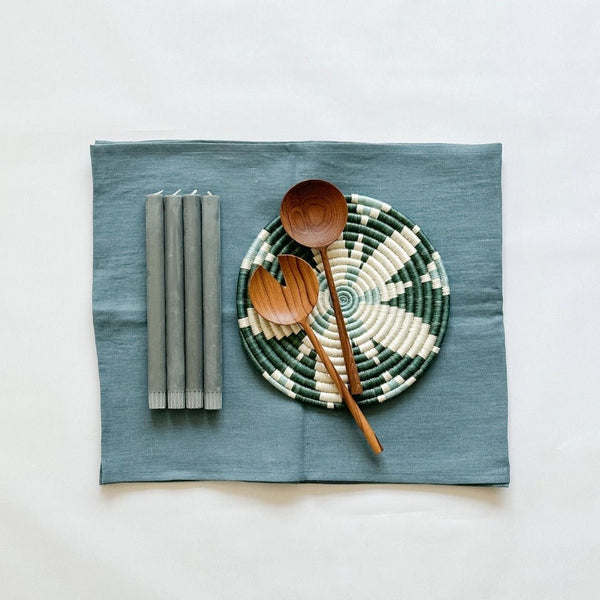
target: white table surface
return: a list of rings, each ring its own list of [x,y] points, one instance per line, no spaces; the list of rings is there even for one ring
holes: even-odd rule
[[[34,0],[4,4],[0,40],[0,396],[0,597],[10,599],[202,598],[277,599],[329,598],[526,599],[597,598],[600,584],[600,372],[598,357],[600,289],[600,150],[600,6],[597,2],[375,1],[85,1],[45,2]],[[505,317],[508,365],[512,483],[508,489],[403,485],[277,485],[234,483],[181,483],[98,486],[100,441],[99,388],[91,313],[92,253],[92,187],[88,146],[96,139],[157,138],[403,142],[503,143]]]

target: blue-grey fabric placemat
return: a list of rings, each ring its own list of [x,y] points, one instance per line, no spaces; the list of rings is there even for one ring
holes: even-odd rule
[[[501,145],[371,144],[324,142],[249,142],[153,141],[145,142],[98,142],[91,147],[94,194],[94,265],[93,310],[101,391],[102,438],[100,483],[187,480],[237,480],[275,482],[394,482],[506,486],[509,481],[507,437],[507,396],[502,295]],[[289,399],[262,378],[243,350],[238,329],[235,296],[240,263],[259,230],[277,214],[284,192],[303,179],[325,179],[337,185],[345,194],[357,193],[384,201],[421,226],[442,256],[452,291],[449,323],[440,354],[418,382],[396,398],[377,406],[365,406],[365,413],[386,450],[379,457],[373,456],[346,410],[330,411]],[[167,193],[180,189],[220,194],[222,220],[223,410],[150,411],[147,402],[145,253],[145,196],[162,189]]]

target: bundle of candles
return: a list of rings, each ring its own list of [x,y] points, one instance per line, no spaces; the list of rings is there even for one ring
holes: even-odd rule
[[[221,378],[220,217],[219,196],[210,193],[200,196],[195,189],[191,194],[181,195],[179,190],[173,194],[164,196],[162,191],[146,196],[146,256],[148,351],[148,401],[150,409],[176,409],[191,408],[220,409],[222,405]]]

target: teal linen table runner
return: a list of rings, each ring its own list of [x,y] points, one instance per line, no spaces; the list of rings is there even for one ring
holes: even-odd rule
[[[471,145],[421,144],[371,144],[336,142],[254,142],[150,141],[146,142],[98,142],[91,147],[94,194],[94,263],[93,310],[101,392],[102,437],[100,483],[188,480],[236,480],[274,482],[386,482],[507,486],[510,480],[507,441],[507,395],[502,296],[501,144]],[[245,352],[238,326],[236,288],[242,262],[260,231],[277,216],[282,197],[291,186],[304,179],[323,179],[334,183],[344,194],[378,199],[420,226],[440,254],[452,290],[449,317],[441,350],[416,383],[391,400],[362,407],[386,451],[374,457],[346,409],[331,410],[287,397],[262,376]],[[221,411],[155,410],[148,409],[145,222],[146,196],[160,189],[172,194],[177,189],[217,193],[221,201],[222,405]]]

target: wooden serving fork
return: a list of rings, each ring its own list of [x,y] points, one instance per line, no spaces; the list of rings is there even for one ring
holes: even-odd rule
[[[316,274],[307,262],[293,255],[279,255],[278,259],[286,286],[282,285],[263,267],[259,266],[251,277],[248,288],[250,299],[257,312],[267,320],[280,325],[298,324],[303,328],[334,382],[351,414],[366,438],[374,453],[379,455],[384,449],[361,410],[344,383],[309,324],[308,317],[318,300],[319,286]]]

